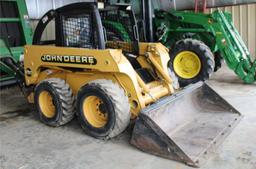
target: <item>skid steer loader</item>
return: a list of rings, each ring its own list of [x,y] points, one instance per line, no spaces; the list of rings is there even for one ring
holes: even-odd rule
[[[172,84],[172,79],[169,75],[167,64],[169,60],[168,49],[159,43],[139,43],[136,26],[131,24],[130,30],[136,36],[130,41],[111,41],[111,34],[103,27],[99,11],[95,2],[85,2],[72,4],[47,12],[40,20],[34,34],[33,45],[25,45],[24,56],[24,71],[9,57],[0,59],[14,69],[20,81],[20,85],[30,102],[35,104],[37,111],[38,118],[44,123],[51,126],[59,126],[68,123],[76,115],[82,127],[88,135],[102,139],[110,139],[122,133],[134,118],[135,124],[132,134],[131,144],[146,152],[182,162],[195,167],[199,166],[232,130],[241,118],[241,114],[223,99],[206,84],[200,82],[180,90],[175,90]],[[47,26],[51,21],[55,21],[55,28],[56,36],[53,40],[42,41],[42,35]],[[114,13],[107,9],[103,9],[102,19],[109,13]]]

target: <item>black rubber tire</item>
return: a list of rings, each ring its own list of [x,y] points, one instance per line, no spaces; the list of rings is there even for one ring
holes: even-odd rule
[[[218,52],[216,52],[215,55],[215,63],[214,72],[216,72],[221,68],[224,61],[224,60],[220,53]]]
[[[80,123],[82,127],[87,134],[96,138],[103,139],[109,139],[114,137],[120,134],[126,129],[129,124],[131,116],[130,111],[130,106],[128,98],[125,94],[124,90],[117,84],[113,83],[111,80],[99,79],[100,80],[95,80],[87,84],[80,89],[77,96],[77,116]],[[82,105],[84,101],[88,96],[96,96],[100,98],[105,104],[108,114],[108,121],[103,127],[99,128],[92,126],[86,118],[84,114]]]
[[[175,73],[179,80],[180,87],[184,87],[190,84],[196,83],[196,82],[208,80],[212,74],[213,74],[215,65],[214,56],[209,47],[202,42],[198,40],[192,39],[185,39],[177,42],[173,48],[174,49],[170,49],[170,55],[169,68]],[[201,62],[201,69],[197,76],[193,78],[189,79],[185,79],[179,76],[175,71],[173,65],[174,60],[177,55],[183,51],[191,51],[198,55],[199,58]]]
[[[50,78],[42,81],[36,86],[35,90],[34,101],[35,99],[35,104],[37,111],[37,116],[40,120],[42,122],[47,125],[56,127],[59,126],[63,125],[71,121],[73,118],[75,114],[75,99],[73,95],[72,90],[69,85],[65,82],[65,80],[57,78]],[[42,112],[39,102],[39,96],[41,92],[46,91],[50,93],[53,99],[53,103],[55,107],[55,115],[51,118],[46,117]]]

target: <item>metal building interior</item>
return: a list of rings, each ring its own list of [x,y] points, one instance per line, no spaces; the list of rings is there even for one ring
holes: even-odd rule
[[[0,0],[0,169],[121,169],[167,169],[190,169],[194,168],[211,169],[256,169],[256,13],[256,0],[43,0]]]

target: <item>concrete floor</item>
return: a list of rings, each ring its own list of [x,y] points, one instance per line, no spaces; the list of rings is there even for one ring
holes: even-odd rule
[[[0,118],[0,169],[102,169],[100,168],[109,169],[167,169],[189,169],[191,168],[183,164],[144,153],[129,145],[129,134],[126,132],[115,139],[108,141],[103,141],[95,139],[85,135],[75,119],[69,124],[65,126],[57,128],[48,127],[35,119],[31,110],[17,88],[6,89],[1,91]],[[205,165],[200,168],[205,169],[256,169],[256,84],[248,85],[243,84],[230,70],[224,68],[214,75],[209,83],[215,89],[237,109],[245,116],[240,123],[228,137],[213,156]]]

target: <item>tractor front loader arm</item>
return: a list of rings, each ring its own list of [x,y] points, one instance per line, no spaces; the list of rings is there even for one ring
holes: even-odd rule
[[[236,29],[231,19],[230,15],[219,10],[216,10],[212,15],[215,21],[217,21],[216,24],[215,31],[221,35],[217,35],[216,42],[220,51],[226,62],[229,67],[243,80],[247,83],[253,83],[256,79],[256,69],[255,64],[256,60],[253,62],[248,49],[245,44],[240,35]]]

